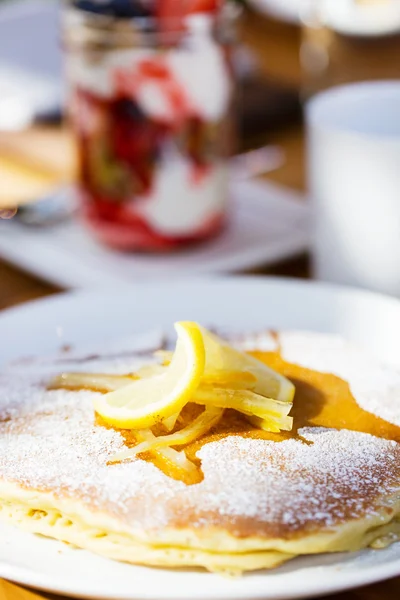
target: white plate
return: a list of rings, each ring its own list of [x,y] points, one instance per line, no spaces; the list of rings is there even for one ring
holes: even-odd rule
[[[146,279],[157,279],[204,273],[235,272],[273,263],[303,252],[308,248],[310,215],[308,206],[297,192],[265,181],[237,181],[231,184],[232,209],[230,222],[223,234],[214,240],[187,250],[169,254],[130,254],[113,251],[96,243],[76,221],[64,223],[58,226],[43,228],[30,228],[10,220],[0,222],[0,256],[22,268],[58,285],[68,288],[88,288],[99,285],[112,285]]]
[[[170,332],[172,321],[179,319],[192,319],[236,331],[256,331],[267,327],[307,329],[338,333],[366,347],[380,357],[398,365],[400,354],[400,302],[383,296],[324,285],[297,281],[243,277],[181,281],[173,283],[146,283],[113,291],[74,293],[51,298],[18,307],[0,314],[0,340],[8,339],[0,351],[0,362],[24,355],[47,353],[58,349],[62,343],[83,344],[95,343],[111,336],[116,337],[160,327]],[[77,596],[130,600],[234,600],[277,599],[309,597],[363,585],[400,574],[400,543],[379,551],[368,550],[353,554],[335,554],[299,558],[273,571],[250,574],[238,579],[230,579],[196,570],[183,569],[178,571],[137,567],[108,560],[81,550],[75,550],[58,542],[31,535],[2,524],[0,528],[0,577],[53,592]]]

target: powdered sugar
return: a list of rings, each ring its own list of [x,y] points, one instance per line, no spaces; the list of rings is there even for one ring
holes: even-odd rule
[[[94,423],[94,415],[92,401],[95,394],[89,391],[71,392],[61,390],[44,392],[39,385],[31,385],[29,401],[16,404],[11,421],[0,424],[0,474],[4,479],[16,481],[26,486],[41,489],[51,489],[62,495],[79,495],[90,504],[100,507],[104,504],[117,507],[119,511],[124,512],[126,500],[135,496],[143,479],[161,481],[164,475],[151,465],[142,462],[121,464],[116,468],[107,466],[108,459],[124,446],[123,438],[117,431],[98,426]],[[16,394],[19,389],[14,388]]]
[[[328,526],[344,519],[358,517],[377,494],[384,494],[399,489],[400,457],[399,447],[396,443],[377,439],[367,434],[314,428],[301,430],[303,436],[314,443],[310,446],[293,439],[279,443],[233,437],[205,446],[199,453],[204,471],[207,475],[202,485],[208,491],[203,497],[209,511],[229,516],[253,518],[268,524],[270,534],[287,529],[299,529],[305,525]]]

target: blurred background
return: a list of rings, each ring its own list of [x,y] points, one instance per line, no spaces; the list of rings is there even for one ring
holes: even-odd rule
[[[61,3],[56,0],[0,0],[0,211],[0,308],[64,289],[115,285],[139,280],[211,273],[252,273],[310,277],[369,288],[400,296],[400,169],[400,0],[73,0]]]

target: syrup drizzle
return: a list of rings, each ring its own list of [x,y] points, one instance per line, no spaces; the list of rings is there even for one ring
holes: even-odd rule
[[[352,394],[348,383],[335,375],[324,373],[289,363],[283,360],[279,353],[259,353],[255,352],[254,356],[292,381],[296,388],[293,408],[290,415],[294,418],[294,429],[289,433],[289,437],[296,436],[299,429],[303,427],[322,427],[338,429],[343,429],[371,434],[379,438],[400,442],[400,428],[361,408]]]

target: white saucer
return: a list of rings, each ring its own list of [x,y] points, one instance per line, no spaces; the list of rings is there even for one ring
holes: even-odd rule
[[[43,279],[65,288],[87,288],[100,285],[108,286],[140,280],[157,279],[201,274],[236,272],[269,265],[303,252],[309,247],[310,208],[298,192],[268,182],[247,180],[231,183],[231,218],[226,230],[216,239],[192,248],[169,254],[130,254],[113,251],[96,243],[78,222],[72,221],[49,227],[28,227],[15,220],[0,221],[0,256],[20,267],[37,275]]]

